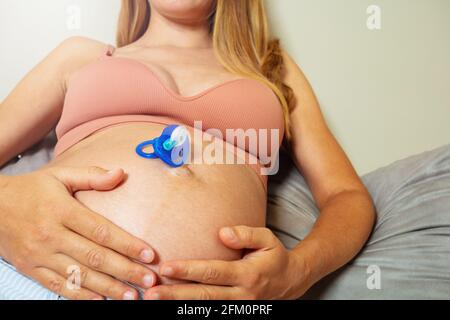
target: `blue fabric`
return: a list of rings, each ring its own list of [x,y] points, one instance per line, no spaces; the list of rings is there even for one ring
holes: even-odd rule
[[[58,295],[51,292],[40,285],[36,282],[16,271],[15,268],[2,259],[0,257],[0,300],[57,300],[61,298]]]

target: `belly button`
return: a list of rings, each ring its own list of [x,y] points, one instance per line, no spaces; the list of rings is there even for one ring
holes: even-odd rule
[[[193,171],[186,165],[176,168],[166,168],[172,176],[185,177],[193,176]]]

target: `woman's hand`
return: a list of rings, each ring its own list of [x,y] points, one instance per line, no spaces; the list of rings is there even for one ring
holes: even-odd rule
[[[137,260],[143,263],[151,263],[154,257],[154,252],[146,243],[132,236],[101,216],[89,210],[73,197],[73,193],[82,190],[92,190],[105,191],[113,189],[124,179],[124,172],[120,169],[109,172],[96,167],[78,168],[53,167],[44,169],[27,175],[10,177],[0,176],[0,256],[14,265],[17,270],[41,283],[46,288],[69,299],[102,299],[106,297],[116,299],[134,299],[138,297],[136,290],[121,281],[125,281],[147,289],[155,284],[156,275],[146,267],[129,259]],[[77,274],[68,274],[78,269],[81,289],[68,284],[67,278],[71,278],[77,283]]]
[[[155,286],[145,292],[145,299],[162,299],[188,300],[195,299],[205,300],[209,299],[220,300],[243,299],[295,299],[303,295],[312,284],[309,280],[309,273],[305,263],[298,253],[286,250],[280,241],[269,229],[240,226],[229,228],[223,228],[220,233],[220,238],[227,247],[234,249],[252,249],[239,261],[172,261],[161,264],[160,275],[176,279],[199,282],[195,283]]]

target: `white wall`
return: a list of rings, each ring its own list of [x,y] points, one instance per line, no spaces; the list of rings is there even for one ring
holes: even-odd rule
[[[398,159],[442,145],[450,142],[450,0],[266,0],[275,34],[281,37],[287,49],[301,66],[309,78],[317,94],[328,122],[360,174],[364,173]],[[71,35],[84,35],[108,42],[113,43],[120,0],[0,0],[0,101],[4,98],[24,74],[63,39]],[[366,27],[367,7],[373,3],[381,7],[381,30],[371,31]],[[81,11],[81,27],[74,30],[67,26],[70,5],[78,7]]]
[[[83,35],[114,44],[116,24],[121,0],[0,0],[0,100],[6,97],[16,84],[33,66],[47,55],[56,45],[69,36],[78,35]],[[78,14],[74,10],[79,10],[80,23],[77,27],[77,20],[70,19]]]
[[[286,48],[301,66],[313,85],[330,126],[360,174],[364,173],[398,159],[436,147],[450,142],[450,0],[283,0],[279,1],[267,0],[276,34],[284,40]],[[371,31],[366,26],[367,17],[366,10],[371,3],[381,7],[381,30]]]

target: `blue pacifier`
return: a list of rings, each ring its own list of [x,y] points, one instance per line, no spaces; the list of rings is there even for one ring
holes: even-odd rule
[[[160,159],[170,166],[175,168],[183,165],[187,162],[190,151],[189,133],[185,127],[177,125],[170,125],[165,128],[160,136],[154,139],[140,143],[136,148],[136,153],[143,158],[152,159]],[[142,151],[146,148],[152,144],[154,151],[153,153],[149,153]]]

